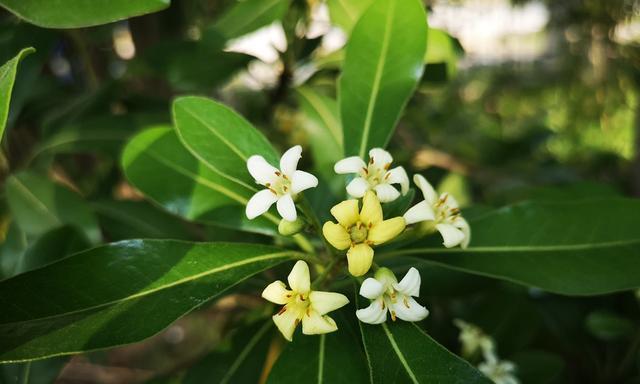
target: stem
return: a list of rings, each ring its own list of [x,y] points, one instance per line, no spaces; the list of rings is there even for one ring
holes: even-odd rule
[[[640,330],[637,331],[634,339],[622,360],[621,364],[620,364],[617,372],[620,377],[631,363],[632,364],[634,359],[636,350],[640,349]]]
[[[31,362],[26,362],[24,365],[22,372],[22,381],[21,379],[22,384],[26,384],[29,383],[30,374]]]
[[[315,280],[313,282],[311,286],[316,287],[322,283],[330,274],[334,270],[336,265],[339,261],[341,259],[337,258],[333,258],[329,264]]]
[[[311,253],[315,251],[315,249],[313,246],[305,236],[301,234],[297,234],[293,236],[293,238],[296,243],[302,250],[306,252]]]

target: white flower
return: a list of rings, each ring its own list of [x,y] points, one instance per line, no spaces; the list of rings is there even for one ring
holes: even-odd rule
[[[276,304],[284,305],[280,311],[276,314],[272,318],[277,327],[286,339],[290,341],[298,324],[302,321],[302,332],[307,335],[328,333],[337,330],[336,322],[326,314],[345,305],[349,302],[346,296],[335,292],[312,291],[310,287],[310,277],[308,265],[303,261],[298,261],[288,276],[288,280],[291,290],[287,290],[285,284],[279,280],[272,283],[265,288],[261,296],[265,299]]]
[[[486,376],[492,380],[496,384],[519,384],[519,381],[515,375],[516,367],[512,362],[505,360],[500,360],[495,359],[478,364],[478,369]]]
[[[385,203],[393,201],[400,196],[400,192],[390,184],[400,184],[401,188],[402,194],[406,194],[409,188],[409,180],[404,168],[400,166],[390,169],[393,158],[388,152],[380,148],[374,148],[369,151],[369,161],[367,165],[364,160],[357,156],[348,157],[337,162],[334,167],[334,171],[338,174],[358,174],[347,186],[347,191],[350,196],[357,198],[362,198],[368,190],[374,190],[381,202]]]
[[[413,322],[422,320],[428,316],[429,312],[427,309],[416,302],[412,297],[418,297],[420,288],[421,281],[419,273],[413,266],[399,283],[392,271],[386,268],[380,268],[376,273],[374,278],[367,278],[362,284],[359,291],[360,295],[373,301],[367,308],[357,310],[356,314],[360,321],[371,324],[379,324],[387,321],[387,311],[391,313],[392,320],[394,321],[398,318],[405,321]]]
[[[248,202],[246,208],[246,215],[249,219],[253,219],[269,210],[272,205],[277,202],[277,211],[286,221],[296,221],[297,215],[294,200],[298,193],[318,185],[318,179],[311,174],[300,170],[296,170],[298,162],[301,157],[302,148],[298,145],[286,151],[280,159],[280,169],[273,167],[261,155],[252,155],[247,162],[248,171],[258,184],[265,186],[267,188],[254,194]]]
[[[422,175],[414,175],[414,182],[421,190],[424,196],[424,200],[410,208],[404,215],[407,225],[423,221],[432,222],[443,238],[443,243],[445,247],[450,248],[459,245],[463,248],[467,247],[470,241],[470,228],[466,220],[461,216],[458,204],[454,197],[447,193],[443,193],[439,196],[427,180]]]
[[[472,357],[477,351],[481,351],[485,359],[490,360],[495,356],[495,350],[494,343],[491,337],[485,334],[478,326],[471,324],[459,319],[455,319],[454,323],[460,330],[459,340],[462,345],[462,355],[466,357]]]

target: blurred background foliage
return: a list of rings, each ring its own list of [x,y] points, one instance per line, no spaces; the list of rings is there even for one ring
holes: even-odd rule
[[[320,177],[328,178],[340,152],[339,126],[335,87],[343,55],[342,46],[358,15],[371,1],[311,0],[248,0],[242,1],[176,0],[164,11],[96,27],[58,30],[38,28],[0,10],[0,63],[11,59],[23,46],[37,49],[20,63],[0,159],[2,184],[23,186],[51,199],[59,214],[51,224],[23,215],[13,218],[3,206],[0,276],[7,277],[100,242],[142,237],[250,241],[260,238],[223,228],[186,222],[145,201],[125,180],[118,161],[126,140],[147,127],[171,125],[170,102],[175,96],[187,93],[207,95],[232,106],[259,128],[281,149],[298,142],[310,147]],[[640,2],[633,0],[512,0],[426,0],[430,25],[425,74],[395,133],[389,148],[399,162],[452,191],[461,202],[475,210],[530,199],[560,200],[622,194],[640,196]],[[501,356],[518,362],[524,383],[640,383],[640,305],[630,293],[588,298],[568,298],[424,265],[424,296],[432,313],[427,322],[430,334],[453,351],[459,351],[451,318],[457,316],[476,322],[497,339]],[[166,331],[146,342],[104,352],[41,361],[28,365],[2,366],[2,381],[17,382],[28,369],[33,382],[159,382],[199,382],[200,358],[216,360],[216,352],[232,349],[236,319],[250,319],[260,307],[253,297],[235,294],[182,319]],[[18,207],[23,196],[7,187],[5,200]],[[268,367],[280,345],[265,345]],[[38,249],[48,249],[49,260],[32,260]],[[65,214],[65,207],[73,207],[73,215]]]

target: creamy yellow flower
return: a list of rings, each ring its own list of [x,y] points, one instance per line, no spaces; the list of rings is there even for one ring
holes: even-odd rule
[[[307,335],[328,333],[337,330],[336,322],[326,314],[345,305],[349,302],[346,296],[338,293],[311,290],[310,276],[308,265],[303,261],[297,261],[287,279],[292,290],[288,290],[283,282],[278,280],[267,286],[261,296],[272,303],[283,305],[282,309],[272,318],[276,326],[287,340],[291,342],[294,331],[298,324],[302,321],[302,332]]]
[[[348,249],[347,255],[349,272],[355,276],[361,276],[367,273],[371,266],[374,253],[372,247],[386,242],[394,238],[404,230],[406,224],[404,218],[399,217],[383,220],[382,208],[379,199],[373,191],[366,191],[363,200],[362,209],[358,211],[358,200],[353,199],[344,201],[331,208],[331,213],[339,223],[326,222],[323,227],[323,233],[328,242],[337,249],[342,250]]]

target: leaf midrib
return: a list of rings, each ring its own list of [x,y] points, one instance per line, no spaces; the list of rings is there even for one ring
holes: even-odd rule
[[[420,384],[416,377],[414,373],[406,360],[403,353],[400,350],[397,344],[393,335],[388,328],[387,324],[385,322],[381,325],[391,345],[399,360],[405,369],[406,372],[414,384]]]
[[[35,205],[36,209],[40,211],[49,217],[53,220],[55,224],[62,224],[61,220],[48,208],[44,202],[43,202],[26,187],[18,178],[14,176],[11,179],[18,188],[22,191],[22,195],[26,197],[28,201]]]
[[[219,383],[224,384],[228,383],[239,367],[264,334],[269,330],[271,326],[271,322],[269,321],[258,330],[242,350],[230,366],[225,374]]]

